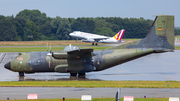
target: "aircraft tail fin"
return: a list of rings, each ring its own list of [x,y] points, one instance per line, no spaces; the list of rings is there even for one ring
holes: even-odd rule
[[[117,33],[114,37],[115,41],[116,40],[122,41],[121,40],[124,34],[125,30],[123,29]]]
[[[126,47],[129,48],[151,48],[156,51],[173,50],[174,50],[174,16],[166,15],[159,15],[158,17],[157,15],[147,35],[144,39],[140,40],[140,41],[137,45],[133,45]]]
[[[132,49],[136,48],[141,49],[139,48],[148,49],[150,48],[157,52],[162,51],[169,51],[174,50],[174,16],[168,15],[159,15],[158,17],[157,15],[147,35],[144,39],[136,41],[129,43],[114,47],[110,48],[111,49],[123,49],[125,48]]]

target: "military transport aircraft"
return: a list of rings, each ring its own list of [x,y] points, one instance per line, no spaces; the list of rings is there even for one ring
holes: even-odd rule
[[[84,32],[76,31],[73,32],[69,34],[69,35],[73,37],[82,39],[83,42],[91,42],[93,46],[94,44],[97,45],[99,44],[96,42],[103,43],[116,43],[125,42],[120,40],[122,39],[122,38],[124,34],[125,30],[123,28],[122,30],[118,32],[115,36],[111,37],[109,37],[101,35],[93,34]]]
[[[5,68],[15,72],[19,72],[19,76],[24,76],[24,73],[48,72],[70,73],[72,75],[70,76],[75,76],[79,73],[79,76],[84,76],[86,72],[90,72],[99,71],[112,67],[137,58],[151,53],[158,52],[162,52],[173,51],[174,49],[174,16],[166,15],[160,15],[155,17],[155,19],[147,35],[144,39],[121,45],[100,51],[93,51],[93,49],[80,49],[79,47],[73,46],[69,46],[64,49],[64,51],[58,52],[35,52],[25,53],[19,54],[16,58],[4,65]]]

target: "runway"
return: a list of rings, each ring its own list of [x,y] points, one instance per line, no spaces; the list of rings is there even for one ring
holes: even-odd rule
[[[13,99],[27,99],[27,95],[30,94],[38,94],[38,99],[47,99],[54,98],[52,99],[59,98],[64,98],[62,97],[69,98],[81,98],[81,95],[92,95],[92,98],[115,98],[116,93],[118,89],[119,88],[83,88],[65,87],[0,87],[0,99],[5,99],[10,98],[10,100]],[[175,97],[179,97],[180,95],[179,89],[158,88],[152,88],[154,89],[148,88],[121,88],[121,90],[120,97],[129,96],[133,96],[136,98],[144,98],[142,97],[146,96],[146,98],[154,98]]]
[[[180,46],[180,41],[175,41],[175,46]]]
[[[24,80],[28,81],[39,80],[114,80],[141,80],[157,80],[164,81],[171,80],[180,81],[180,75],[179,58],[180,50],[176,50],[173,52],[157,53],[153,53],[149,55],[130,61],[113,67],[102,71],[86,73],[87,76],[84,78],[72,78],[69,73],[41,73],[29,74],[25,74],[25,78],[19,78],[17,72],[13,72],[8,70],[4,68],[4,64],[8,62],[16,56],[19,54],[17,53],[0,53],[0,81],[15,81]]]

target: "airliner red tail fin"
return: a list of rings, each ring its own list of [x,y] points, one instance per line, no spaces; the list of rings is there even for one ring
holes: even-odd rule
[[[123,29],[117,33],[114,37],[115,41],[116,40],[122,41],[121,40],[124,34],[125,30]]]

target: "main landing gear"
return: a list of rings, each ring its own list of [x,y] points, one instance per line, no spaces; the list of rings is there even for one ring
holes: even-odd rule
[[[99,43],[95,43],[96,47],[98,44]],[[94,43],[91,44],[94,45]]]
[[[24,72],[19,72],[19,77],[24,77]]]
[[[78,77],[83,78],[86,76],[85,73],[78,73]],[[70,72],[71,76],[76,77],[77,75],[77,73],[71,73]]]
[[[73,76],[77,76],[77,73],[70,73],[72,77]]]

